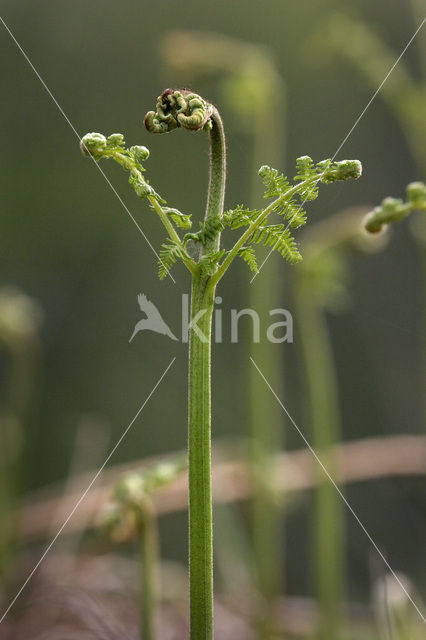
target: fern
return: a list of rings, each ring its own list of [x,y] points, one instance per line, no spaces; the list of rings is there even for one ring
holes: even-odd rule
[[[235,209],[224,212],[222,219],[224,225],[232,229],[236,229],[244,226],[248,226],[261,212],[261,210],[251,210],[246,208],[242,205],[238,205]]]
[[[265,165],[263,165],[259,170],[259,174],[265,187],[265,191],[264,198],[276,198],[283,194],[290,186],[288,179],[283,174],[279,174],[278,170]]]
[[[178,244],[172,241],[168,244],[162,244],[162,248],[160,252],[158,264],[159,264],[159,271],[158,273],[160,280],[164,279],[168,274],[173,265],[177,262],[178,259],[182,259],[186,258],[186,254],[182,247]]]
[[[292,264],[296,263],[302,260],[302,257],[298,250],[296,242],[292,236],[290,230],[282,224],[258,227],[248,241],[252,244],[257,244],[261,243],[265,246],[269,246],[273,250],[277,251],[287,260]]]
[[[247,263],[250,269],[256,273],[259,271],[257,263],[255,251],[252,247],[244,247],[239,250],[238,255],[240,257]]]
[[[222,216],[217,215],[207,218],[204,223],[200,223],[200,231],[193,233],[186,234],[184,238],[184,243],[185,245],[190,239],[196,242],[200,242],[203,246],[209,241],[215,240],[224,228],[224,224],[222,220]]]
[[[292,227],[297,228],[306,223],[306,213],[303,208],[303,204],[306,200],[313,199],[318,195],[315,191],[315,171],[310,176],[314,183],[308,187],[299,187],[296,194],[285,176],[278,174],[277,170],[266,165],[260,167],[259,174],[266,188],[264,198],[281,198],[281,202],[278,202],[273,211],[279,215],[284,215],[285,219],[289,220]],[[308,176],[308,164],[306,161],[298,166],[299,172],[295,179],[305,180],[302,176],[304,171]],[[300,198],[301,204],[297,203],[296,196]]]
[[[406,192],[406,203],[401,199],[389,197],[385,198],[380,205],[376,207],[366,215],[363,222],[366,230],[371,233],[378,233],[389,224],[401,221],[409,215],[412,211],[417,210],[426,211],[426,185],[422,182],[413,182],[407,185]]]

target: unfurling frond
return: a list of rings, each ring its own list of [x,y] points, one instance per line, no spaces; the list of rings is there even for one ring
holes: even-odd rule
[[[188,90],[177,90],[167,89],[157,98],[156,111],[150,111],[145,115],[144,123],[147,130],[152,133],[166,133],[180,127],[194,131],[201,130],[208,130],[212,128],[212,124],[211,117],[214,111],[214,107],[200,96]]]
[[[187,256],[181,245],[178,244],[171,241],[170,243],[166,244],[162,244],[162,248],[160,252],[159,259],[159,271],[158,273],[160,280],[164,279],[170,271],[172,267],[177,261],[179,259],[185,259]]]
[[[259,271],[257,263],[255,251],[254,251],[253,247],[244,247],[239,250],[238,254],[248,265],[250,269],[256,273]]]
[[[382,202],[380,206],[376,207],[364,217],[364,228],[371,233],[379,233],[387,224],[401,221],[414,210],[421,210],[426,211],[426,185],[421,182],[413,182],[408,185],[406,189],[407,198],[406,202],[390,197],[385,198]]]
[[[279,252],[282,256],[284,258],[293,264],[302,260],[302,257],[298,250],[296,242],[292,236],[290,230],[282,224],[277,225],[261,226],[256,229],[249,240],[250,243],[257,244],[261,243],[265,246],[269,246],[270,248]]]
[[[111,134],[107,139],[103,134],[97,133],[88,133],[80,140],[80,147],[84,156],[91,157],[98,162],[103,158],[111,158],[130,172],[129,182],[135,191],[139,198],[150,196],[156,199],[159,203],[164,204],[165,202],[149,183],[147,179],[143,177],[145,170],[141,163],[149,158],[149,150],[143,146],[133,146],[129,149],[125,148],[125,140],[123,135],[119,133]]]

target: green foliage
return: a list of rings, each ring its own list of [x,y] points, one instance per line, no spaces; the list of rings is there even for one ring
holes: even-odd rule
[[[204,274],[211,275],[215,272],[220,261],[222,259],[226,252],[224,249],[220,250],[220,251],[205,255],[201,257],[199,263]]]
[[[209,241],[214,241],[224,228],[224,224],[222,216],[217,215],[206,218],[205,222],[200,222],[200,231],[195,233],[187,234],[184,239],[184,244],[190,240],[192,240],[196,242],[200,242],[203,246]]]
[[[85,157],[92,157],[97,163],[103,158],[111,158],[130,172],[129,183],[134,189],[137,195],[142,199],[148,196],[155,198],[161,204],[166,203],[143,176],[145,169],[141,163],[148,159],[149,155],[149,150],[143,146],[133,146],[128,149],[125,148],[125,140],[123,135],[118,133],[112,134],[107,138],[101,133],[87,133],[80,141],[80,147],[82,152]]]
[[[192,225],[191,216],[190,214],[184,214],[177,209],[167,207],[163,207],[163,211],[168,215],[179,228],[190,229]]]
[[[412,211],[417,210],[426,211],[426,185],[421,182],[413,182],[408,185],[406,189],[406,203],[401,199],[389,197],[385,198],[380,205],[367,214],[364,219],[364,227],[371,233],[379,233],[388,224],[401,221],[409,215]]]
[[[265,246],[277,251],[287,260],[292,264],[296,263],[302,260],[302,257],[298,250],[296,242],[292,236],[290,230],[282,224],[278,224],[276,225],[260,226],[255,231],[249,240],[250,243],[257,244],[261,243]]]
[[[158,273],[160,280],[164,279],[167,275],[174,264],[180,259],[186,259],[186,253],[181,245],[176,242],[171,241],[167,244],[163,242],[162,247],[160,251],[158,265],[159,265],[159,269]]]
[[[238,251],[238,256],[240,257],[247,263],[250,269],[256,273],[258,273],[258,267],[255,252],[252,247],[244,247]]]
[[[233,210],[225,211],[222,219],[225,226],[235,229],[246,226],[250,229],[242,236],[248,245],[261,243],[277,251],[287,260],[293,264],[301,261],[302,257],[289,228],[296,229],[305,224],[307,217],[303,206],[306,201],[314,200],[318,195],[318,185],[322,182],[327,184],[338,180],[355,179],[361,176],[361,165],[358,161],[348,160],[335,162],[330,159],[324,160],[316,164],[308,155],[297,158],[296,165],[297,172],[294,178],[295,184],[291,185],[287,177],[279,173],[277,169],[264,165],[260,168],[259,173],[265,187],[264,198],[274,198],[273,202],[263,210],[251,210],[239,205]],[[248,254],[244,247],[237,247],[236,255],[242,256],[253,270],[257,270],[256,257],[253,250]],[[278,214],[288,221],[286,225],[282,224],[262,225],[271,213]]]
[[[224,225],[232,229],[236,229],[248,225],[255,220],[258,215],[261,214],[262,210],[251,210],[246,208],[242,205],[238,205],[234,210],[229,210],[224,213],[222,219]]]
[[[220,279],[235,257],[241,257],[255,273],[258,269],[254,245],[261,244],[277,252],[292,264],[300,262],[302,258],[291,231],[305,225],[307,218],[303,204],[318,197],[318,184],[360,177],[362,168],[358,161],[348,160],[336,162],[329,159],[316,163],[308,156],[300,156],[296,162],[296,174],[292,182],[276,169],[265,165],[260,168],[259,173],[265,187],[264,198],[274,200],[263,209],[250,209],[240,205],[233,209],[206,216],[197,233],[187,233],[181,241],[173,225],[180,229],[191,229],[191,215],[182,213],[178,209],[164,206],[165,202],[142,175],[145,171],[142,163],[149,157],[149,150],[143,146],[126,147],[123,134],[112,134],[107,138],[98,132],[85,135],[80,144],[83,154],[98,161],[102,158],[112,158],[130,172],[129,182],[140,198],[148,198],[151,207],[158,213],[170,236],[170,240],[161,245],[158,276],[163,280],[177,260],[182,260],[191,271],[198,264],[190,257],[185,248],[190,239],[203,247],[198,263],[200,270],[208,276],[217,273]],[[167,132],[179,127],[190,129],[205,129],[217,112],[211,104],[189,91],[167,90],[158,98],[156,112],[149,112],[145,118],[146,129],[155,133]],[[235,230],[246,227],[240,238],[229,252],[220,248],[220,237],[225,228]],[[285,220],[286,224],[267,224],[270,214],[277,214]],[[206,248],[210,244],[215,247],[209,252]]]

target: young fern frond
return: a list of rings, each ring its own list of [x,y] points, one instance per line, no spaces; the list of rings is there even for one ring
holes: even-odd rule
[[[87,134],[81,141],[82,153],[98,161],[104,157],[113,159],[130,172],[130,183],[140,198],[146,198],[160,218],[170,238],[160,249],[159,278],[163,279],[178,260],[182,260],[192,274],[188,396],[189,489],[190,609],[190,635],[195,640],[211,640],[213,636],[213,553],[212,530],[211,455],[211,390],[210,375],[211,327],[215,298],[215,288],[235,257],[239,256],[256,272],[257,266],[254,245],[261,244],[276,251],[293,264],[302,258],[289,228],[302,226],[306,220],[303,201],[317,197],[317,184],[360,177],[362,168],[358,161],[347,160],[340,162],[324,161],[315,165],[307,156],[298,159],[296,179],[293,185],[275,169],[265,166],[259,171],[266,188],[266,197],[275,199],[260,210],[245,209],[240,205],[236,209],[223,213],[226,171],[226,146],[222,120],[215,106],[191,91],[166,89],[158,98],[155,111],[148,112],[144,120],[147,130],[153,133],[166,133],[180,128],[195,131],[208,131],[210,147],[209,183],[205,219],[198,233],[188,233],[182,242],[173,224],[185,229],[191,228],[190,217],[175,209],[163,208],[165,202],[148,183],[143,176],[144,169],[141,163],[148,158],[148,150],[144,147],[125,148],[124,137],[120,134],[114,134],[108,138],[100,134]],[[244,228],[238,240],[229,251],[220,248],[221,233],[225,227],[232,229]],[[200,257],[197,264],[187,253],[185,246],[190,239],[200,243]],[[268,217],[273,213],[283,215],[288,224],[268,224]]]
[[[175,263],[180,259],[184,261],[188,257],[185,251],[181,245],[175,242],[171,241],[169,244],[163,243],[160,251],[158,265],[159,265],[159,269],[158,273],[160,280],[164,279],[168,274]]]
[[[356,179],[360,177],[362,172],[362,167],[360,162],[356,160],[346,160],[335,162],[329,159],[320,162],[315,165],[309,157],[303,156],[297,160],[298,172],[296,176],[296,184],[291,186],[287,178],[278,174],[277,170],[265,165],[260,168],[259,173],[265,184],[267,198],[275,198],[267,207],[260,211],[244,210],[241,205],[234,210],[225,212],[223,218],[225,225],[235,229],[243,225],[248,227],[242,234],[234,246],[227,254],[214,277],[217,283],[243,247],[254,240],[279,251],[283,257],[293,263],[301,261],[301,257],[294,240],[289,231],[289,227],[297,228],[306,222],[306,215],[303,209],[304,201],[316,198],[318,194],[317,184],[321,183],[330,183],[339,180]],[[284,216],[288,221],[287,225],[274,225],[265,227],[264,223],[272,213]],[[260,234],[255,233],[258,229],[262,229]],[[296,197],[300,200],[300,204],[296,202]]]
[[[364,217],[364,226],[367,231],[371,233],[379,233],[387,224],[401,221],[413,211],[418,210],[426,211],[426,185],[422,182],[414,182],[407,185],[406,192],[406,202],[390,197],[384,199],[380,206],[376,207]]]
[[[265,246],[269,246],[273,250],[277,251],[287,260],[292,264],[302,261],[302,257],[297,247],[296,241],[292,236],[290,230],[283,225],[285,224],[276,224],[278,225],[261,226],[257,228],[249,240],[249,244],[257,244],[261,243]]]

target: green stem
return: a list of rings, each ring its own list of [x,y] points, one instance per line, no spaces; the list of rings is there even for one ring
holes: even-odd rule
[[[148,196],[148,199],[156,212],[158,214],[170,237],[173,241],[180,245],[182,244],[180,239],[170,220],[167,215],[163,210],[157,199],[152,196]]]
[[[213,126],[209,133],[210,147],[210,163],[208,193],[207,204],[205,216],[205,221],[209,218],[222,215],[224,206],[225,189],[226,179],[226,146],[224,130],[222,121],[218,111],[214,108],[211,118]],[[207,241],[202,251],[203,255],[218,251],[220,244],[220,234],[218,234],[215,239]]]
[[[154,196],[149,195],[147,197],[153,208],[156,212],[167,231],[172,241],[179,245],[183,249],[185,254],[187,254],[181,240],[169,218],[158,201]],[[105,157],[112,157],[122,166],[132,173],[136,178],[141,177],[140,171],[128,157],[114,150],[109,156],[105,153]],[[195,264],[188,254],[182,260],[192,274],[193,273]]]
[[[189,416],[188,433],[189,455],[189,537],[190,593],[190,627],[192,640],[209,640],[213,638],[213,542],[212,519],[211,468],[211,328],[214,305],[215,282],[198,267],[193,273],[191,299],[191,321],[189,345]],[[205,219],[223,214],[226,173],[226,156],[224,130],[219,113],[214,109],[212,117],[213,126],[210,132],[210,164],[209,187]],[[215,239],[208,241],[202,249],[202,256],[217,251],[220,245],[220,233]]]
[[[156,636],[156,626],[155,619],[157,606],[158,592],[158,536],[156,520],[151,503],[147,499],[146,502],[138,513],[139,519],[141,564],[141,622],[140,626],[141,632],[141,640],[155,640]]]
[[[196,325],[191,326],[190,333],[189,360],[189,531],[191,635],[192,640],[210,640],[213,636],[213,557],[212,524],[211,471],[211,338],[211,326],[214,303],[214,288],[208,285],[208,279],[199,272],[193,277],[191,304],[191,321],[200,316]]]
[[[324,316],[321,310],[312,300],[308,290],[302,293],[303,283],[298,285],[298,312],[300,320],[301,341],[305,363],[310,402],[313,447],[332,476],[335,475],[336,462],[333,455],[333,448],[339,440],[339,425],[337,387],[330,342]],[[314,534],[315,582],[320,611],[318,634],[319,640],[337,640],[339,632],[344,584],[344,528],[342,506],[333,486],[319,468],[318,484],[314,496]]]

